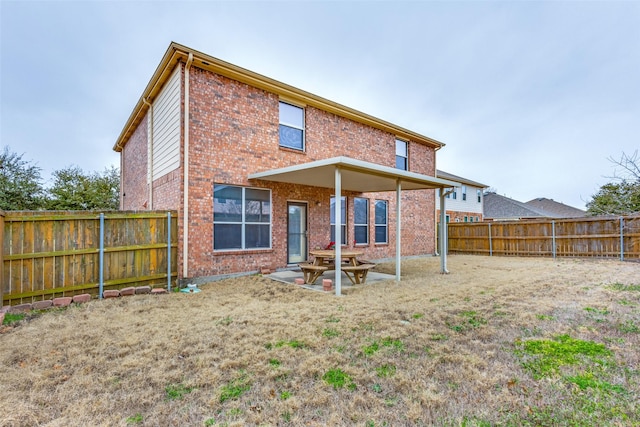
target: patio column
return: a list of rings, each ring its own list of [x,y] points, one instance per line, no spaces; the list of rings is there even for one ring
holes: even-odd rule
[[[447,239],[448,233],[446,219],[446,208],[445,204],[446,196],[452,191],[445,192],[445,188],[440,188],[440,237],[439,235],[440,241],[441,273],[445,274],[449,273],[447,269],[447,261],[448,243]]]
[[[398,283],[401,279],[401,183],[399,179],[396,179],[396,280]]]
[[[336,202],[334,206],[335,222],[335,262],[334,260],[335,268],[335,296],[341,296],[341,247],[342,243],[341,238],[341,225],[342,227],[341,218],[341,170],[338,165],[335,169],[335,182],[334,186],[335,192],[335,200]]]

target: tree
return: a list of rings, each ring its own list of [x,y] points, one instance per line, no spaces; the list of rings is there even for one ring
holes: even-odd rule
[[[43,208],[44,200],[44,190],[42,185],[41,170],[39,167],[32,163],[23,159],[23,154],[19,155],[11,151],[6,145],[0,155],[0,210],[35,210]]]
[[[53,176],[54,182],[48,193],[47,208],[54,210],[97,210],[102,209],[117,210],[119,206],[119,170],[113,167],[105,169],[104,173],[85,173],[79,166],[71,166],[65,169],[54,171]]]
[[[628,155],[624,152],[619,160],[611,158],[608,159],[615,165],[614,175],[610,177],[613,181],[602,186],[599,190],[587,204],[587,210],[590,215],[603,215],[607,214],[624,215],[640,212],[640,158],[636,150],[633,155]]]

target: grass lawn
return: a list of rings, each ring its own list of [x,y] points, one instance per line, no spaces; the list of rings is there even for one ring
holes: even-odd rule
[[[128,426],[341,425],[374,426],[434,425],[439,426],[640,426],[640,264],[606,260],[562,260],[468,256],[450,256],[448,276],[439,274],[439,257],[404,260],[402,283],[392,281],[346,288],[342,297],[306,290],[255,275],[202,285],[198,294],[143,295],[99,301],[58,310],[8,318],[0,329],[0,426]],[[377,270],[394,273],[394,264],[382,264]]]

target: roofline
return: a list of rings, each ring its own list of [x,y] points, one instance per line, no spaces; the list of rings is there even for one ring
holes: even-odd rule
[[[401,127],[351,108],[243,68],[179,44],[172,41],[165,54],[134,108],[116,142],[113,148],[114,151],[120,152],[141,121],[148,108],[144,101],[152,102],[170,76],[176,65],[180,62],[186,62],[190,53],[194,56],[192,67],[197,67],[270,92],[292,101],[315,107],[334,114],[393,134],[400,138],[432,146],[437,150],[443,147],[444,143]]]
[[[437,169],[436,172],[436,177],[441,177],[445,179],[449,179],[465,184],[478,187],[483,188],[483,189],[489,187],[488,185],[484,184],[464,178],[444,171]]]
[[[270,176],[322,167],[331,166],[339,167],[345,170],[349,170],[368,173],[386,178],[400,179],[400,181],[416,183],[422,185],[427,184],[429,188],[446,188],[459,187],[460,183],[455,181],[439,178],[376,164],[343,156],[338,156],[290,166],[249,174],[248,179],[258,179],[269,180]]]

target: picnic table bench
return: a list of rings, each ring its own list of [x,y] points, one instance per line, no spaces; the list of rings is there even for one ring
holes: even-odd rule
[[[330,268],[326,266],[315,265],[310,263],[300,263],[299,266],[303,273],[304,282],[308,284],[314,284],[317,279],[327,270]]]
[[[375,264],[363,263],[365,264],[353,265],[346,265],[341,267],[341,269],[354,285],[357,284],[364,284],[369,270],[375,267]]]

